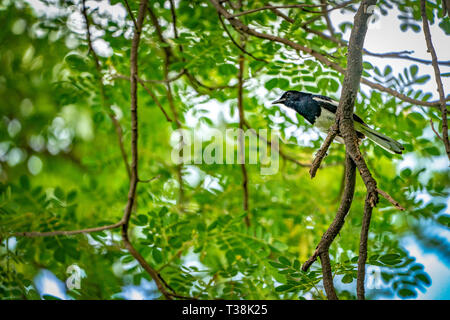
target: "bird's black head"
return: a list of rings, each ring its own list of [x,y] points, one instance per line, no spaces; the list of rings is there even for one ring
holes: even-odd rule
[[[277,100],[271,103],[274,104],[283,104],[288,107],[293,107],[293,102],[296,101],[300,100],[304,95],[305,97],[305,93],[293,90],[288,90],[290,91],[287,91]]]

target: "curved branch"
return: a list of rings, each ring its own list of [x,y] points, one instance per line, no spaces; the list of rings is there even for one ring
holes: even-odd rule
[[[344,225],[345,218],[350,209],[353,199],[355,187],[356,175],[356,166],[349,154],[346,154],[344,180],[344,189],[339,208],[333,221],[327,230],[323,235],[312,256],[303,264],[302,269],[303,271],[307,271],[321,253],[327,252],[330,246]]]

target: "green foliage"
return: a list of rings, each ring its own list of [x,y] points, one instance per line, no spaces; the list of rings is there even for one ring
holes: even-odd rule
[[[72,230],[109,225],[121,220],[127,199],[129,180],[118,143],[114,117],[123,132],[124,149],[129,154],[131,139],[129,81],[114,76],[128,75],[133,24],[128,17],[127,24],[102,10],[88,10],[93,21],[92,32],[112,49],[112,55],[98,51],[101,75],[97,70],[84,33],[70,24],[74,17],[70,7],[79,13],[80,7],[71,1],[56,1],[53,5],[61,9],[57,15],[38,13],[24,1],[4,1],[0,6],[1,31],[0,70],[1,127],[0,133],[0,299],[59,299],[38,292],[34,279],[40,269],[48,269],[63,281],[68,278],[67,268],[74,263],[86,273],[79,290],[67,290],[73,299],[117,299],[125,285],[137,285],[151,277],[122,245],[120,228],[73,236],[35,237],[14,236],[14,232]],[[137,250],[177,294],[205,299],[325,299],[320,266],[317,262],[308,272],[301,271],[301,263],[311,255],[338,208],[344,157],[344,146],[333,144],[316,178],[311,180],[307,170],[282,157],[276,175],[260,175],[262,164],[248,165],[249,213],[243,210],[242,173],[240,165],[200,164],[177,166],[171,160],[171,134],[178,125],[167,122],[157,103],[142,86],[138,88],[139,142],[139,179],[158,178],[148,183],[138,183],[137,202],[130,221],[130,239]],[[407,209],[400,213],[387,200],[381,199],[372,219],[368,265],[380,268],[383,282],[389,293],[410,299],[432,283],[424,268],[402,249],[398,239],[425,221],[448,228],[450,219],[441,200],[448,197],[448,174],[429,167],[426,162],[446,154],[439,139],[429,134],[429,119],[438,120],[432,108],[419,108],[377,91],[360,92],[356,106],[357,113],[374,126],[381,127],[405,144],[406,152],[418,158],[419,166],[398,170],[391,155],[367,142],[362,147],[369,166],[379,185]],[[171,83],[174,104],[182,127],[190,131],[237,128],[237,79],[241,50],[234,45],[219,23],[215,9],[206,1],[176,1],[178,38],[173,37],[172,18],[167,1],[151,1],[168,42],[162,44],[150,20],[146,19],[139,51],[139,74],[170,118],[174,119],[164,80],[164,49],[171,48],[169,79],[186,69],[193,78],[185,74]],[[293,118],[280,108],[267,105],[285,90],[292,89],[339,97],[343,76],[309,56],[268,40],[248,37],[244,48],[263,62],[245,55],[244,86],[244,104],[246,120],[253,128],[276,128],[281,132],[283,152],[299,161],[309,163],[322,141],[302,118]],[[241,21],[265,32],[278,35],[321,53],[342,66],[346,65],[346,48],[301,29],[302,22],[317,16],[308,10],[286,9],[286,13],[296,21],[292,25],[266,10],[243,16]],[[355,281],[358,245],[365,191],[362,181],[358,178],[354,200],[345,225],[330,251],[336,286],[343,298],[356,298],[342,287]],[[416,64],[395,75],[391,67],[381,70],[374,64],[364,62],[364,76],[416,99],[429,101],[432,95],[417,88],[431,79]],[[401,12],[402,30],[421,31],[416,1],[385,1],[380,2],[382,12],[396,6]],[[431,20],[448,33],[448,18],[443,19],[440,7],[428,2]],[[178,169],[182,174],[186,202],[183,209],[177,203],[179,196]],[[416,196],[425,191],[437,200],[424,205]],[[325,33],[326,23],[320,19],[307,27]],[[245,9],[263,7],[264,1],[243,1]],[[235,41],[242,43],[241,35],[225,22]],[[338,37],[353,24],[349,21],[336,28]],[[301,141],[303,132],[313,138],[306,143]],[[129,1],[136,16],[138,1]],[[247,228],[243,221],[247,215],[252,224]],[[122,1],[111,1],[111,5],[122,6]],[[274,5],[287,3],[273,0]]]

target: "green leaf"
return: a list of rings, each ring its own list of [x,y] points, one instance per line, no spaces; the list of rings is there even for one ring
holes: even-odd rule
[[[402,257],[398,254],[387,254],[382,256],[378,259],[382,262],[387,265],[395,265],[400,263],[401,261],[402,260],[398,260]]]
[[[403,298],[415,298],[417,296],[417,292],[406,288],[402,288],[397,292],[400,297]]]
[[[159,264],[163,262],[163,257],[161,251],[160,251],[155,247],[153,247],[152,250],[152,256],[154,260],[157,264]]]
[[[281,268],[285,268],[285,264],[284,266],[283,264],[271,261],[268,262],[268,263],[275,268],[279,269]]]
[[[390,66],[386,66],[384,70],[384,75],[385,77],[392,73],[392,68]]]
[[[169,212],[168,208],[164,206],[164,207],[161,208],[159,212],[159,217],[163,217],[167,212]]]
[[[416,273],[415,278],[417,278],[418,279],[425,284],[425,285],[430,286],[432,282],[431,281],[430,277],[426,273],[422,272],[417,274]]]
[[[238,70],[234,65],[230,64],[220,64],[218,68],[219,72],[224,75],[237,75],[238,71]]]
[[[60,187],[56,187],[54,190],[54,196],[61,200],[65,198],[64,192]]]
[[[77,195],[77,191],[75,190],[70,191],[67,195],[66,200],[69,203],[75,200],[75,199]]]
[[[54,252],[53,256],[55,260],[59,262],[64,263],[65,261],[66,252],[65,252],[64,248],[58,247]]]
[[[291,264],[289,260],[285,257],[284,256],[280,256],[278,259],[280,263],[286,266],[291,266]]]
[[[89,69],[88,66],[88,62],[86,58],[76,53],[70,53],[72,54],[68,54],[65,58],[66,63],[72,70],[80,72],[86,71]]]
[[[412,65],[410,68],[410,72],[413,77],[418,73],[418,66],[416,65]]]
[[[283,78],[279,78],[277,83],[278,87],[284,90],[289,90],[289,82],[288,80]]]
[[[341,281],[346,284],[353,282],[353,278],[350,274],[346,274],[346,276],[345,274]]]
[[[20,185],[23,189],[28,190],[30,189],[30,182],[28,176],[24,175],[22,175],[19,180],[20,184]]]
[[[281,292],[290,290],[290,289],[294,287],[292,285],[284,284],[286,285],[282,285],[275,288],[276,293],[277,292]]]
[[[272,79],[268,81],[265,83],[265,87],[267,90],[271,90],[276,87],[278,83],[278,79],[276,78],[272,78]]]
[[[45,300],[61,300],[60,298],[49,294],[45,294],[41,297]]]
[[[437,222],[445,226],[450,227],[450,215],[442,214],[444,215],[442,215],[437,218]]]
[[[374,68],[371,63],[367,62],[363,62],[363,68],[366,69],[370,70]]]
[[[148,219],[147,215],[141,214],[136,217],[136,224],[140,226],[144,226],[148,224]]]
[[[286,244],[276,240],[277,241],[274,241],[272,245],[276,250],[280,251],[284,251],[288,249],[289,248]]]

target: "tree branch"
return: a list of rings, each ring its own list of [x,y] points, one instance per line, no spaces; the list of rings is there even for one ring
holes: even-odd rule
[[[172,90],[170,82],[166,81],[169,79],[169,72],[170,62],[172,54],[172,49],[168,46],[163,47],[164,55],[164,77],[168,101],[177,130],[182,128],[181,123],[179,119],[178,113],[174,102]],[[177,178],[179,185],[179,194],[178,205],[183,210],[184,196],[183,177],[182,172],[183,165],[179,163],[176,167]],[[157,17],[155,13],[152,8],[148,7],[148,11],[151,19],[156,31],[161,42],[168,43],[162,34],[162,30]],[[176,26],[176,15],[174,9],[174,4],[171,0],[171,6],[172,20],[175,37],[178,37],[178,34]],[[179,47],[181,52],[183,51],[181,44]],[[182,143],[182,138],[180,135],[180,140]],[[186,75],[186,69],[185,72]]]
[[[316,173],[320,166],[323,159],[327,154],[328,149],[331,144],[338,133],[338,122],[336,122],[330,129],[328,134],[321,147],[316,154],[311,166],[309,173],[311,178],[315,177]]]
[[[423,23],[423,27],[424,35],[426,40],[428,51],[431,55],[432,59],[432,64],[434,71],[438,90],[440,99],[440,107],[442,119],[442,140],[444,144],[448,159],[450,160],[450,145],[448,133],[447,110],[444,89],[441,78],[438,62],[437,56],[431,39],[431,35],[429,27],[428,20],[426,12],[426,0],[421,0],[421,12]]]
[[[90,24],[86,6],[85,4],[85,0],[82,0],[82,14],[84,18],[86,27],[87,39],[89,51],[92,55],[97,73],[96,77],[99,84],[100,93],[103,107],[107,113],[113,124],[115,128],[116,133],[122,158],[129,178],[131,177],[131,171],[129,163],[128,164],[127,154],[124,147],[123,140],[123,132],[121,126],[108,104],[102,79],[102,74],[100,62],[98,57],[93,47],[92,42],[90,30]]]
[[[352,158],[359,170],[361,176],[366,186],[367,192],[365,203],[360,244],[360,252],[358,260],[357,294],[359,299],[364,299],[365,266],[367,255],[367,239],[371,216],[373,208],[378,202],[378,198],[377,185],[369,170],[359,149],[357,136],[353,124],[353,110],[356,97],[361,79],[362,69],[362,50],[367,30],[367,22],[370,16],[367,12],[367,7],[376,4],[377,0],[363,0],[354,18],[354,25],[351,32],[348,50],[347,71],[344,78],[342,93],[337,113],[337,118],[341,118],[339,122],[339,130],[344,139],[346,150]]]
[[[221,15],[225,17],[237,31],[246,33],[255,37],[272,41],[284,44],[296,50],[301,51],[312,56],[325,65],[343,74],[346,74],[346,69],[342,67],[338,64],[329,60],[322,54],[310,48],[301,45],[288,39],[283,38],[269,34],[263,33],[250,28],[238,19],[233,17],[217,0],[210,0],[211,3]],[[360,82],[370,87],[390,94],[408,103],[429,107],[435,107],[439,106],[440,102],[428,102],[414,99],[407,96],[392,89],[373,82],[365,78],[361,78]]]
[[[387,200],[396,208],[401,211],[405,211],[406,209],[402,206],[401,206],[399,202],[392,198],[389,194],[382,190],[378,188],[377,187],[377,192]]]
[[[323,280],[323,284],[325,291],[328,300],[338,300],[337,294],[336,294],[333,282],[333,277],[330,259],[328,250],[324,252],[322,252],[319,254],[322,267]]]
[[[139,6],[139,10],[136,24],[136,28],[133,37],[130,58],[130,85],[131,105],[130,109],[131,113],[131,127],[132,131],[131,144],[132,157],[130,185],[128,195],[128,199],[122,221],[122,239],[126,248],[130,253],[139,263],[155,282],[156,286],[166,299],[173,299],[161,280],[159,275],[145,260],[133,246],[130,241],[128,233],[129,222],[134,205],[136,195],[137,185],[139,181],[138,174],[138,116],[137,112],[138,104],[137,86],[138,82],[138,51],[144,18],[147,6],[147,0],[141,0]]]
[[[243,102],[243,77],[245,65],[245,60],[242,54],[239,57],[238,85],[238,99],[239,121],[239,128],[241,129],[239,132],[239,144],[240,152],[241,160],[240,158],[241,165],[242,177],[243,199],[243,209],[246,214],[245,219],[246,226],[250,227],[249,206],[248,180],[248,175],[245,163],[245,143],[243,133],[245,122],[245,116]]]
[[[434,125],[433,120],[434,119],[430,118],[430,123],[432,130],[438,138],[442,141],[444,141],[438,132],[435,128]]]
[[[134,16],[127,0],[124,0],[125,5],[128,13],[134,25],[136,31],[137,27],[138,28],[136,20]]]
[[[172,120],[168,115],[164,108],[159,101],[159,100],[150,88],[148,88],[145,84],[145,82],[149,82],[138,77],[137,79],[139,83],[144,89],[152,98],[163,114],[168,122],[172,122]],[[119,74],[115,74],[111,77],[114,79],[119,79],[130,80],[130,77],[128,77],[124,75]],[[162,83],[167,83],[164,81],[162,81]]]
[[[368,238],[370,223],[372,212],[372,202],[371,195],[368,191],[367,193],[364,206],[364,213],[362,223],[360,238],[359,254],[358,258],[357,281],[357,298],[360,300],[365,300],[365,270],[367,255],[367,246]]]
[[[327,1],[325,0],[320,0],[322,5],[322,13],[325,19],[328,30],[331,36],[333,36],[335,35],[335,31],[333,27],[332,23],[327,10]]]
[[[318,161],[314,160],[313,164],[316,162],[320,163],[321,159],[335,135],[338,128],[340,134],[344,139],[346,150],[346,154],[350,156],[352,161],[357,167],[366,186],[367,192],[364,211],[363,222],[363,228],[361,232],[360,253],[358,261],[358,265],[357,294],[359,299],[364,299],[364,287],[365,265],[367,254],[367,238],[370,222],[373,207],[378,203],[378,196],[377,185],[369,170],[359,149],[358,144],[358,140],[353,123],[353,110],[356,97],[361,79],[362,69],[362,52],[365,36],[367,32],[367,21],[370,16],[367,12],[367,6],[376,4],[376,0],[363,0],[355,16],[348,48],[348,58],[347,63],[348,67],[345,74],[339,105],[336,114],[336,123],[330,131],[321,150]],[[307,263],[305,267],[309,267]]]
[[[326,4],[298,4],[291,4],[289,5],[280,5],[274,6],[268,5],[258,8],[240,12],[235,14],[231,15],[232,18],[234,18],[245,15],[264,10],[266,10],[274,8],[278,9],[287,8],[297,8],[301,9],[306,8],[314,8],[326,6]],[[320,12],[315,12],[318,13],[322,13]]]
[[[37,232],[33,231],[29,232],[17,232],[12,234],[12,236],[21,237],[46,237],[57,236],[61,235],[66,236],[81,234],[89,233],[98,232],[111,229],[114,229],[119,227],[123,224],[122,220],[114,224],[98,227],[89,228],[76,230],[62,231]]]
[[[229,31],[224,22],[221,15],[218,12],[218,17],[221,24],[226,33],[234,45],[241,51],[245,54],[249,56],[258,61],[268,63],[266,60],[255,57],[255,56],[247,51],[236,42]]]
[[[344,189],[339,208],[333,221],[327,230],[323,235],[312,256],[302,265],[302,270],[306,272],[309,268],[316,260],[319,255],[324,252],[328,252],[330,246],[344,225],[345,218],[350,209],[353,199],[356,177],[356,168],[355,164],[349,155],[350,154],[346,154],[344,179]]]
[[[132,161],[130,171],[130,185],[128,195],[128,200],[121,220],[115,224],[85,229],[66,231],[36,232],[18,232],[13,234],[14,236],[35,237],[39,237],[65,235],[66,236],[87,233],[97,232],[121,227],[122,231],[122,240],[126,249],[139,263],[144,270],[151,276],[159,290],[166,299],[178,298],[183,299],[194,299],[191,297],[187,297],[176,294],[170,287],[157,271],[151,267],[134,247],[131,243],[128,233],[130,219],[135,203],[138,182],[149,182],[157,178],[158,176],[148,180],[140,180],[138,174],[138,117],[137,110],[138,104],[137,85],[139,81],[138,74],[138,51],[144,18],[147,6],[147,0],[141,0],[139,6],[138,18],[137,18],[135,31],[133,37],[130,58],[130,77],[131,105],[130,109],[131,113],[131,126],[132,132],[131,143]],[[93,49],[90,38],[89,25],[85,4],[85,0],[83,0],[83,14],[85,18],[88,31],[88,42],[90,49],[93,54],[96,67],[100,75],[101,69],[98,58]],[[172,293],[168,292],[166,288],[171,289]],[[101,85],[101,77],[99,77]]]

